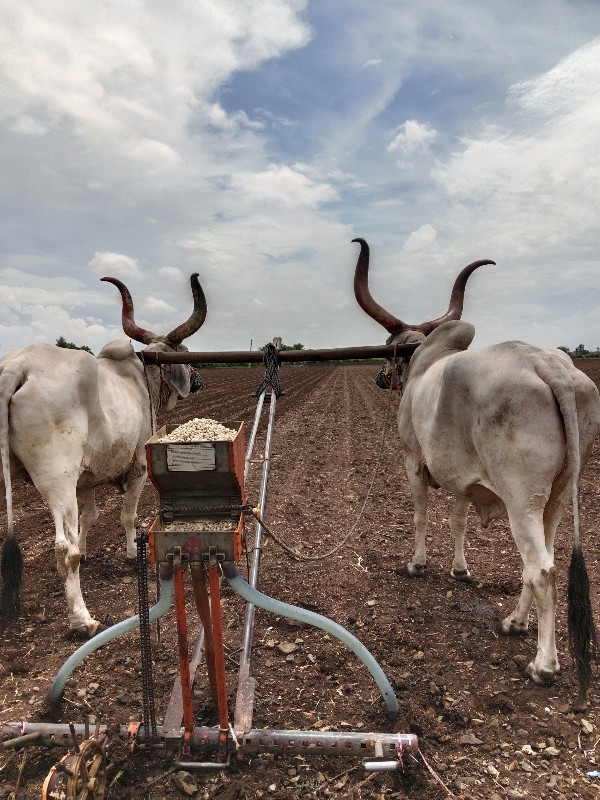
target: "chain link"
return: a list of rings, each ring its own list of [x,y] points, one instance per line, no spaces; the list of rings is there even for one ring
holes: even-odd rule
[[[151,731],[153,744],[158,739],[156,717],[152,661],[152,655],[149,613],[148,578],[146,544],[148,540],[148,535],[139,531],[136,538],[137,548],[138,603],[139,609],[140,631],[141,669],[143,696],[143,713],[145,740],[148,745]]]

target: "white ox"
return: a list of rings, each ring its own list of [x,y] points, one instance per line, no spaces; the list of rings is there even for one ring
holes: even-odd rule
[[[70,631],[93,637],[102,625],[90,615],[81,593],[79,572],[80,556],[86,552],[86,534],[98,517],[94,496],[94,487],[115,483],[124,493],[121,521],[127,534],[127,558],[136,558],[135,526],[137,506],[146,478],[145,442],[153,433],[156,409],[173,407],[179,396],[186,397],[190,390],[190,366],[176,364],[163,367],[144,365],[128,340],[120,339],[108,343],[96,357],[85,351],[40,344],[9,352],[0,362],[0,452],[6,495],[8,532],[2,551],[1,573],[3,581],[0,612],[7,621],[18,617],[23,563],[14,528],[11,476],[20,475],[31,481],[49,505],[55,525],[55,552],[58,571],[65,585]],[[206,318],[206,301],[196,273],[190,277],[195,308],[188,320],[163,337],[135,325],[132,299],[126,287],[115,278],[102,278],[118,286],[123,301],[122,321],[125,334],[147,345],[146,351],[175,351],[188,349],[180,343],[200,328]]]
[[[475,332],[471,324],[460,321],[466,283],[473,270],[492,261],[477,261],[465,268],[455,281],[448,312],[435,321],[408,326],[376,303],[368,291],[369,247],[363,239],[356,239],[361,248],[355,274],[355,295],[362,309],[391,333],[387,343],[420,343],[409,362],[401,365],[401,401],[397,417],[406,470],[414,504],[415,550],[407,569],[411,576],[423,576],[426,564],[427,486],[441,487],[455,495],[450,527],[456,541],[451,576],[458,580],[471,580],[464,554],[464,538],[469,504],[474,506],[484,528],[494,519],[508,516],[512,534],[523,561],[523,589],[515,609],[500,623],[503,634],[523,634],[527,631],[531,606],[535,599],[538,622],[537,653],[526,672],[538,684],[551,684],[560,672],[555,639],[556,573],[554,562],[554,535],[566,507],[572,503],[574,522],[574,545],[569,577],[568,602],[569,639],[578,670],[582,696],[589,685],[595,636],[587,575],[580,546],[577,485],[580,471],[587,461],[600,426],[600,399],[596,387],[561,350],[538,348],[516,340],[468,352]]]

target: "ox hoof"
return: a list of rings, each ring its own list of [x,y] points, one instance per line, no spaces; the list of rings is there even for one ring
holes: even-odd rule
[[[137,555],[135,556],[126,556],[124,560],[124,563],[129,566],[136,566],[137,564]]]
[[[536,685],[547,686],[552,685],[560,674],[560,669],[558,666],[555,671],[549,670],[540,670],[536,668],[534,662],[531,662],[526,669],[526,673]]]
[[[504,618],[500,624],[500,631],[503,635],[512,636],[525,636],[528,632],[528,623],[526,622],[522,623],[510,618]]]
[[[450,572],[450,577],[457,581],[468,583],[472,583],[474,582],[470,572],[468,569],[460,570],[455,570],[453,567]]]
[[[410,577],[424,577],[426,572],[426,564],[413,564],[412,562],[407,564],[407,571]]]
[[[106,630],[107,626],[98,621],[94,621],[95,623],[93,627],[90,630],[88,634],[88,638],[92,638],[98,634]]]
[[[101,622],[92,619],[90,623],[74,627],[70,627],[68,635],[70,638],[81,639],[90,639],[105,629],[105,626]]]

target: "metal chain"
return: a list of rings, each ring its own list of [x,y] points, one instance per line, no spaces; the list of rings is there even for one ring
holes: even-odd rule
[[[148,539],[148,534],[139,531],[136,538],[137,548],[138,604],[139,608],[140,632],[141,670],[143,697],[143,713],[145,740],[147,745],[150,740],[150,729],[153,743],[158,740],[154,692],[151,639],[149,615],[148,580],[146,545]]]

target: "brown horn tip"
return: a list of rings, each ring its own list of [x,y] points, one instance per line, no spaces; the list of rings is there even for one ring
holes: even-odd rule
[[[360,251],[355,269],[354,284],[354,291],[356,299],[363,311],[386,329],[390,333],[395,334],[404,330],[408,327],[399,319],[389,313],[373,299],[368,288],[368,281],[369,259],[370,255],[369,246],[365,239],[358,237],[351,241],[360,244]]]
[[[135,323],[133,302],[129,291],[125,284],[118,279],[111,277],[103,277],[99,280],[114,284],[120,291],[122,299],[122,326],[125,334],[136,341],[145,344],[149,344],[157,340],[158,337],[150,331],[140,327]]]
[[[204,292],[198,280],[199,274],[194,272],[190,277],[190,281],[194,303],[194,308],[189,318],[183,323],[170,332],[166,337],[171,344],[177,345],[197,331],[203,324],[206,318],[207,312],[207,305]]]
[[[428,323],[431,327],[431,330],[450,320],[459,320],[462,314],[464,301],[464,295],[467,282],[471,274],[480,267],[486,265],[494,265],[497,263],[488,259],[482,259],[473,262],[465,267],[456,278],[452,289],[448,311],[441,317]]]

